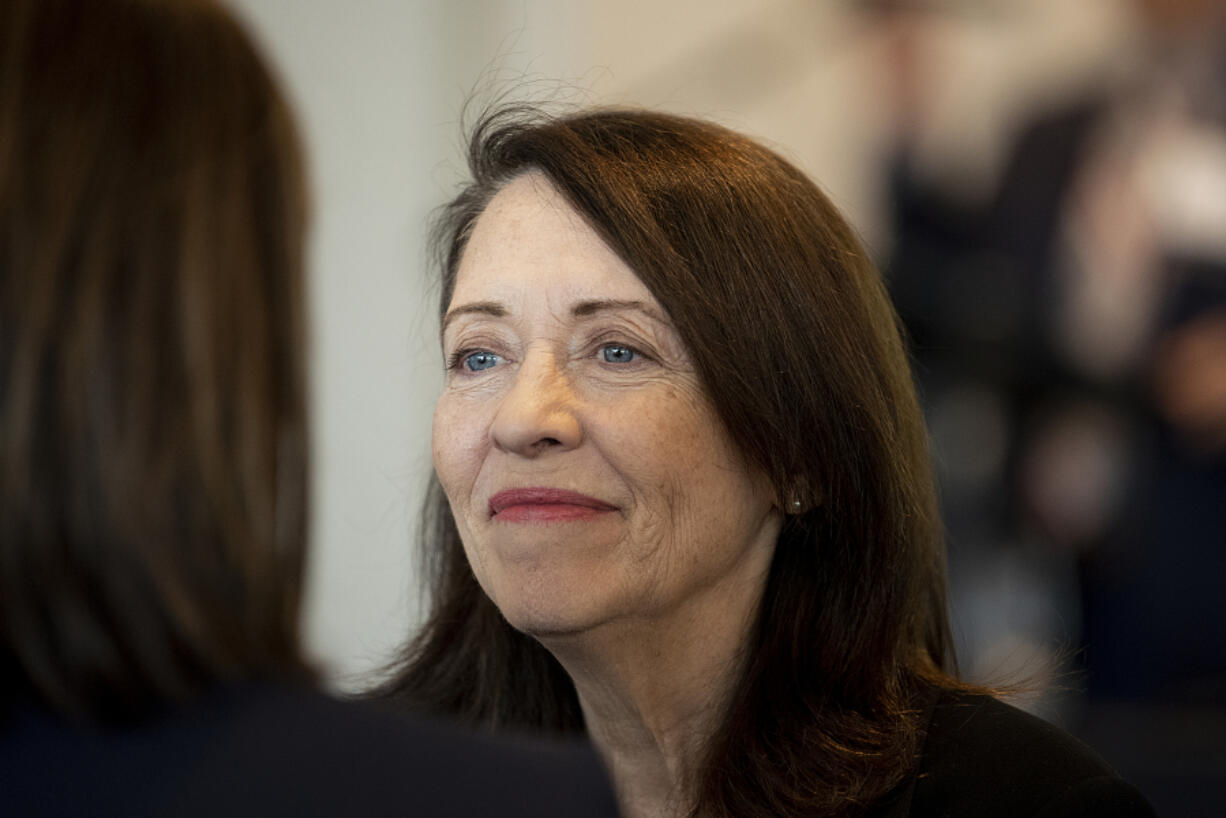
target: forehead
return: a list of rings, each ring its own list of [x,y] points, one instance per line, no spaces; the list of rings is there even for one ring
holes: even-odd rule
[[[631,269],[539,171],[530,171],[508,182],[492,199],[475,224],[459,264],[452,304],[473,300],[493,300],[517,303],[526,300],[562,302],[586,298],[636,299],[655,303],[653,296]]]

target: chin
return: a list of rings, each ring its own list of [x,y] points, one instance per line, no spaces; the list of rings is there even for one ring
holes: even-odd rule
[[[544,577],[538,576],[500,583],[485,589],[508,623],[518,631],[542,640],[575,636],[598,626],[609,619],[609,607],[590,583],[571,583],[562,577]]]
[[[503,558],[483,562],[487,570],[476,573],[479,583],[510,625],[521,632],[541,639],[579,634],[609,620],[620,598],[624,598],[618,583],[610,582],[610,568],[600,562],[582,558],[509,559]]]
[[[600,624],[604,619],[591,610],[583,610],[583,605],[565,604],[559,600],[552,601],[537,599],[508,604],[496,604],[506,621],[518,631],[542,641],[576,636]]]

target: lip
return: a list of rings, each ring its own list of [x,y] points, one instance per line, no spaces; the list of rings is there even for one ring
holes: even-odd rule
[[[489,501],[489,512],[492,519],[507,522],[555,522],[587,519],[616,510],[615,506],[595,498],[577,492],[547,487],[530,487],[503,490],[493,495]]]

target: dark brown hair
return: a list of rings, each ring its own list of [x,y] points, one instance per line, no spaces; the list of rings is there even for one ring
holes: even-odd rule
[[[819,189],[789,162],[743,136],[707,122],[634,110],[595,111],[557,119],[515,107],[488,115],[474,128],[469,157],[473,181],[443,210],[435,231],[443,278],[441,309],[446,309],[470,229],[496,191],[529,168],[541,171],[646,284],[670,316],[690,352],[717,414],[747,459],[770,478],[781,502],[799,497],[804,513],[789,516],[780,535],[745,669],[694,789],[695,815],[778,816],[849,813],[882,797],[912,768],[918,750],[924,691],[953,681],[942,672],[948,652],[942,540],[923,425],[896,317],[880,278],[851,230]],[[577,695],[564,671],[540,645],[510,627],[480,590],[468,566],[444,496],[436,483],[431,495],[433,529],[424,542],[434,559],[432,615],[381,694],[409,705],[458,714],[480,724],[582,731]]]
[[[305,544],[306,442],[302,252],[305,204],[297,136],[280,92],[245,34],[222,8],[204,0],[6,0],[0,6],[0,489],[0,679],[6,704],[32,699],[66,717],[108,721],[130,719],[224,681],[303,674],[298,648],[299,591]]]

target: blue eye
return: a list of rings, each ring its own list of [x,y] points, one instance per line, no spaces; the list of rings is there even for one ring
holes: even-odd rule
[[[501,360],[498,355],[488,352],[475,352],[464,357],[463,363],[466,368],[471,371],[482,371],[496,366]]]
[[[618,344],[610,344],[602,347],[601,352],[604,361],[609,363],[620,364],[628,363],[634,360],[638,354],[634,349],[624,345]]]

